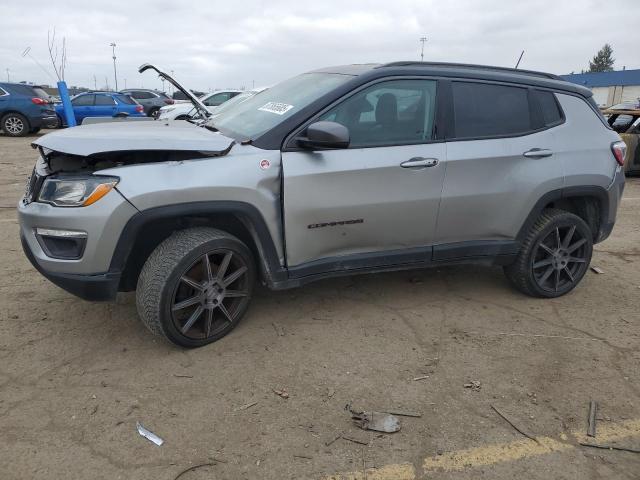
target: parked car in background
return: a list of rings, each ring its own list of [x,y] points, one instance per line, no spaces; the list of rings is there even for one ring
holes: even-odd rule
[[[154,118],[158,116],[161,107],[174,104],[174,100],[167,95],[166,93],[149,89],[125,89],[120,92],[130,96],[143,106],[146,115]]]
[[[38,87],[22,84],[0,82],[0,128],[7,136],[22,136],[39,131],[42,128],[51,128],[56,126],[57,120],[53,104],[49,102],[48,94]]]
[[[158,116],[158,119],[165,120],[184,120],[192,117],[191,110],[193,109],[193,105],[189,102],[187,103],[180,103],[168,106],[162,107]],[[205,95],[199,98],[209,111],[212,111],[219,106],[243,92],[242,90],[233,90],[226,90],[216,91]]]
[[[627,103],[618,104],[603,110],[602,114],[606,117],[609,124],[621,137],[627,146],[627,150],[625,160],[625,173],[628,175],[640,175],[640,104],[632,102],[625,102]]]
[[[128,95],[116,92],[87,92],[73,97],[71,101],[76,121],[79,126],[86,117],[123,117],[127,116],[136,117],[140,117],[145,116],[143,106],[139,104]],[[57,116],[57,126],[61,127],[66,125],[63,104],[57,104],[55,107],[55,113]]]

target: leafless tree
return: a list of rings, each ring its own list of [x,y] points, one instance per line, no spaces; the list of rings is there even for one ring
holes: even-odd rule
[[[62,38],[60,49],[56,40],[56,29],[54,26],[52,33],[49,29],[47,33],[48,39],[48,48],[51,62],[57,77],[59,81],[64,81],[66,64],[67,64],[66,41],[65,37]]]

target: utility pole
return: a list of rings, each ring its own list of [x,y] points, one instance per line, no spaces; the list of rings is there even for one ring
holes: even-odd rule
[[[128,79],[124,78],[124,84],[126,90],[127,88],[127,80]]]
[[[113,42],[109,45],[112,47],[112,54],[114,69],[115,90],[116,91],[118,91],[117,70],[116,69],[116,59],[115,50],[116,44],[117,43]]]
[[[93,75],[94,85],[94,90],[97,91],[97,80],[95,74]]]
[[[419,38],[422,45],[421,50],[421,61],[424,61],[424,48],[425,44],[427,41],[427,36]]]
[[[7,78],[7,82],[11,83],[10,82],[10,77],[9,68],[6,68]]]

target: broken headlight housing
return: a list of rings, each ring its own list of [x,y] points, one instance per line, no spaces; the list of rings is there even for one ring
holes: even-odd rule
[[[119,180],[117,177],[103,176],[90,176],[86,177],[67,177],[47,178],[43,184],[38,197],[38,201],[62,207],[78,207],[91,205],[103,197],[116,186]]]

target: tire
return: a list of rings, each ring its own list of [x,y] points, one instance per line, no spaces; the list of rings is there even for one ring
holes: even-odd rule
[[[151,108],[148,113],[147,116],[155,119],[158,117],[160,112],[160,108],[158,107],[153,107],[155,108]]]
[[[62,117],[58,115],[56,115],[57,119],[57,122],[54,128],[59,129],[63,128],[64,127],[64,123]]]
[[[39,127],[37,128],[32,128],[29,133],[33,134],[37,134],[41,129]]]
[[[575,288],[588,270],[593,248],[593,233],[586,223],[579,217],[566,211],[554,209],[546,209],[529,230],[516,260],[513,264],[504,267],[504,273],[517,289],[526,294],[534,297],[553,298],[566,294]]]
[[[151,253],[143,267],[137,283],[136,300],[138,313],[142,321],[152,333],[163,336],[174,344],[189,348],[199,347],[213,342],[228,334],[239,322],[245,314],[251,300],[256,274],[255,263],[251,252],[243,242],[228,233],[208,227],[200,227],[178,231],[165,240]],[[207,270],[205,259],[210,264]]]
[[[25,136],[29,133],[30,125],[27,119],[24,115],[17,113],[10,113],[1,118],[0,125],[4,133],[9,136],[14,137],[20,137]]]

